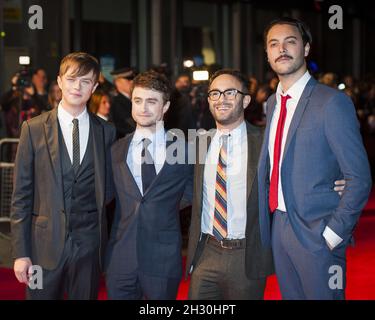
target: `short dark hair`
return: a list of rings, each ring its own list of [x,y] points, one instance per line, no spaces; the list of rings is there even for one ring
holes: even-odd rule
[[[304,47],[308,42],[311,46],[312,42],[312,36],[310,30],[310,28],[303,22],[297,19],[288,17],[281,17],[270,22],[266,28],[265,28],[263,36],[264,40],[264,45],[266,49],[267,47],[267,36],[271,28],[276,25],[288,24],[296,27],[299,31],[301,35],[303,42]]]
[[[99,78],[100,72],[100,68],[99,63],[97,59],[91,55],[85,52],[74,52],[69,54],[63,58],[60,64],[59,75],[60,77],[67,73],[70,68],[75,68],[73,76],[83,76],[93,71],[95,82],[97,82]]]
[[[210,87],[215,78],[219,77],[221,75],[230,75],[237,79],[241,84],[242,86],[242,91],[244,91],[244,93],[248,93],[249,85],[249,79],[243,74],[239,71],[240,70],[225,68],[227,69],[221,69],[217,71],[210,77],[209,82],[209,87]]]
[[[171,91],[172,91],[170,82],[166,76],[160,73],[151,70],[139,74],[134,78],[133,82],[132,91],[133,91],[135,87],[140,87],[157,91],[163,94],[164,103],[170,100]]]

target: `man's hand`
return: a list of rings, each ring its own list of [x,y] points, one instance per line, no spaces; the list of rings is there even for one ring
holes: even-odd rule
[[[345,188],[345,185],[346,181],[344,180],[339,180],[335,181],[335,184],[334,191],[338,192],[339,196],[341,197],[343,192]]]
[[[30,258],[26,257],[22,258],[19,258],[15,260],[14,265],[14,272],[17,279],[20,283],[23,283],[28,284],[29,276],[29,270],[32,265]]]

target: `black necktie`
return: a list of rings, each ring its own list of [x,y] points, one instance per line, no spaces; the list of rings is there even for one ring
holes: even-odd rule
[[[79,133],[79,128],[78,119],[74,119],[72,120],[73,124],[73,130],[72,134],[73,144],[73,163],[72,165],[75,173],[77,173],[80,163],[80,152]]]
[[[150,153],[147,148],[151,141],[151,140],[146,138],[141,141],[143,141],[142,158],[141,170],[142,178],[143,194],[145,194],[147,190],[156,176],[156,172],[153,159]]]

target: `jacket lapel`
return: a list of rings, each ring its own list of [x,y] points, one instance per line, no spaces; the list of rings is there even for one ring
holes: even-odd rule
[[[120,146],[118,154],[116,156],[116,165],[118,165],[125,178],[126,182],[132,184],[132,186],[129,190],[133,192],[133,196],[138,199],[142,199],[142,195],[131,171],[127,163],[127,157],[129,150],[130,144],[133,138],[134,134],[134,132],[133,132],[120,142]]]
[[[57,107],[53,110],[52,110],[44,125],[46,144],[49,152],[52,165],[57,186],[62,188],[62,174],[60,157],[59,146],[58,118],[57,117]],[[61,190],[59,190],[59,194],[62,194]]]
[[[264,141],[263,146],[262,155],[267,155],[266,158],[267,160],[268,158],[268,150],[269,138],[270,132],[271,122],[275,108],[276,104],[276,94],[273,94],[269,99],[267,103],[267,115],[266,117],[267,121],[265,133],[264,137]],[[266,159],[261,159],[264,160]]]
[[[95,191],[98,211],[101,213],[104,205],[105,185],[105,148],[104,129],[97,119],[89,112],[90,120],[90,130],[92,130],[93,146],[93,152],[95,175]]]
[[[284,150],[283,155],[283,161],[286,155],[292,139],[295,134],[301,120],[304,112],[309,101],[311,93],[317,82],[312,76],[306,85],[306,86],[302,94],[298,103],[290,125]]]
[[[246,121],[247,137],[247,170],[246,199],[250,199],[249,198],[257,171],[257,164],[259,159],[259,155],[262,141],[261,136],[252,134],[250,125]]]

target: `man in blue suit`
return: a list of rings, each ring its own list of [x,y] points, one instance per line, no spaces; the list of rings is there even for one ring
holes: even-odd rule
[[[305,59],[309,53],[311,42],[311,35],[306,25],[299,20],[288,18],[281,18],[271,23],[265,30],[265,45],[270,66],[276,72],[280,81],[276,93],[267,100],[267,125],[258,168],[261,237],[264,245],[272,245],[275,267],[283,299],[344,299],[346,263],[345,253],[347,245],[351,242],[353,230],[367,201],[371,186],[371,181],[368,161],[361,137],[354,107],[351,101],[345,94],[321,84],[311,77],[307,69]],[[333,190],[334,180],[345,179],[346,183],[345,189],[341,197]]]
[[[132,94],[132,115],[137,125],[134,133],[129,134],[115,143],[112,148],[113,177],[116,188],[116,209],[107,252],[106,267],[106,281],[109,299],[175,299],[182,274],[181,239],[179,216],[180,202],[185,194],[187,201],[191,203],[193,166],[188,164],[187,158],[174,157],[174,150],[187,151],[185,140],[165,132],[162,120],[169,107],[170,87],[169,81],[163,75],[150,71],[138,75],[134,80]],[[187,157],[187,152],[183,153]]]

